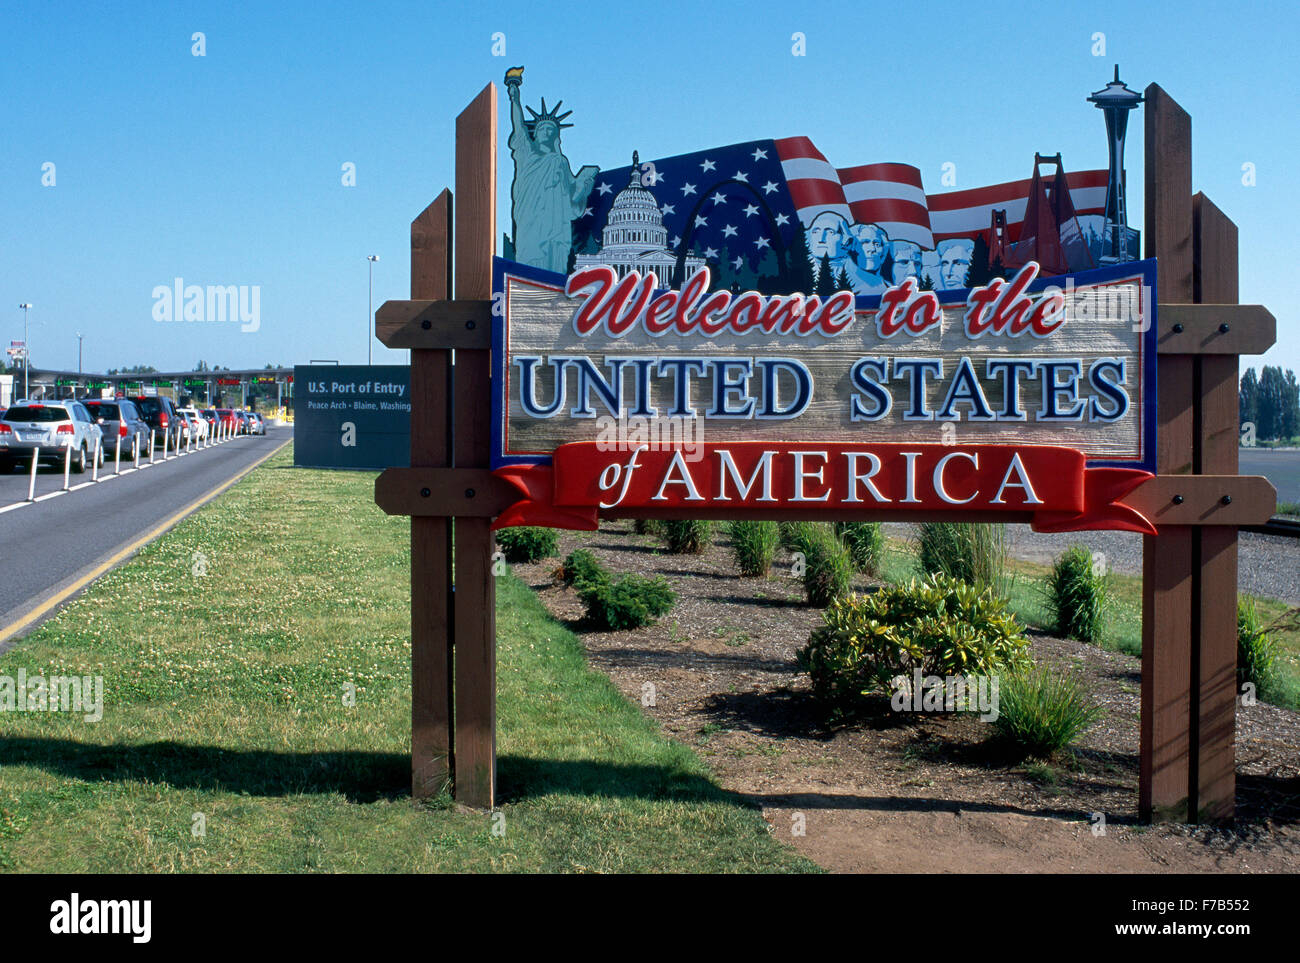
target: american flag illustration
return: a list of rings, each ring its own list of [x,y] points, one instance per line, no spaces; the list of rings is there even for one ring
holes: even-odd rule
[[[669,253],[688,253],[735,271],[770,272],[796,241],[795,234],[826,211],[842,217],[849,224],[875,224],[893,241],[907,241],[930,253],[945,240],[988,235],[993,209],[1006,210],[1008,243],[1018,241],[1030,193],[1030,177],[980,188],[926,193],[920,168],[905,163],[876,163],[840,168],[833,166],[808,137],[800,136],[753,141],[641,163],[637,184],[654,196],[668,234]],[[631,165],[600,171],[582,216],[574,222],[574,252],[597,254],[610,208],[632,177]],[[1104,214],[1108,173],[1104,169],[1070,172],[1070,193],[1076,215]]]

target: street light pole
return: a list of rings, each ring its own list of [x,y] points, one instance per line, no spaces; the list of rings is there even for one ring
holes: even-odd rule
[[[372,329],[373,307],[373,264],[379,260],[379,255],[368,255],[367,259],[369,263],[369,293],[368,297],[369,311],[367,318],[367,330],[368,364],[373,364],[373,338]]]
[[[28,312],[33,305],[29,303],[23,303],[18,306],[24,310],[24,331],[23,346],[24,368],[24,387],[23,396],[25,400],[30,395],[29,385],[29,352],[28,329]]]
[[[83,337],[82,333],[77,332],[76,337],[78,341],[78,379],[80,381],[83,373],[82,362],[82,353]]]

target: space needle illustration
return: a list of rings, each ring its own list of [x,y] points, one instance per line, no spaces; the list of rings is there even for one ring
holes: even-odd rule
[[[1131,231],[1127,224],[1125,183],[1123,159],[1125,138],[1129,113],[1144,101],[1142,95],[1130,89],[1120,80],[1118,64],[1115,64],[1114,80],[1101,90],[1091,94],[1087,99],[1104,112],[1108,138],[1109,168],[1105,215],[1105,237],[1102,248],[1101,264],[1110,264],[1131,260],[1128,253]]]

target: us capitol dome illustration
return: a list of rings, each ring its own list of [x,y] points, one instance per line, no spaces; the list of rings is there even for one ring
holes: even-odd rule
[[[639,154],[634,151],[629,184],[615,197],[602,232],[601,250],[594,254],[575,255],[575,270],[596,265],[612,266],[620,280],[634,269],[643,274],[655,272],[661,288],[669,285],[678,258],[668,248],[667,233],[657,201],[651,193],[641,186]],[[687,254],[683,284],[705,265],[704,258]]]

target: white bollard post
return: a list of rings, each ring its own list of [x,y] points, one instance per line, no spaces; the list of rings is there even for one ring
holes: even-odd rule
[[[29,483],[29,491],[27,501],[34,501],[34,493],[39,453],[39,446],[33,449]]]
[[[133,448],[133,460],[135,469],[139,469],[140,465],[140,459],[143,453],[143,445],[138,436],[137,435]]]
[[[170,431],[166,429],[163,433],[164,446],[162,456],[164,463],[168,457],[168,448]]]
[[[101,448],[101,438],[97,438],[92,464],[92,482],[97,483]]]
[[[120,474],[121,435],[119,432],[116,440],[115,453],[115,467],[114,474]]]
[[[155,451],[156,445],[155,434],[155,430],[151,428],[150,437],[149,454],[151,466],[155,463]]]
[[[72,446],[70,443],[65,449],[65,456],[64,475],[63,490],[68,491],[70,484],[69,478],[70,474],[71,452]]]

